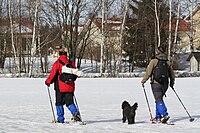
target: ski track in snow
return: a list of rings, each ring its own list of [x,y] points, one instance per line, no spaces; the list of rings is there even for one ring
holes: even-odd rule
[[[57,132],[64,133],[127,133],[170,133],[199,133],[200,131],[200,89],[199,84],[200,78],[180,78],[176,79],[175,89],[190,114],[196,120],[192,122],[189,122],[189,117],[174,93],[170,88],[167,93],[167,97],[164,98],[171,118],[170,121],[176,124],[175,125],[153,124],[149,122],[150,117],[142,88],[140,84],[141,78],[81,78],[76,80],[76,91],[75,93],[83,120],[88,124],[86,125],[72,124],[60,124],[50,123],[53,118],[48,95],[47,88],[44,84],[45,78],[1,78],[0,81],[0,121],[0,133],[22,133],[20,132],[29,133],[53,133]],[[125,99],[131,104],[138,102],[139,106],[136,115],[136,124],[129,125],[121,122],[122,115],[121,104]],[[152,112],[154,115],[154,100],[148,81],[145,86]],[[65,106],[65,115],[66,121],[70,121],[71,115]],[[51,85],[50,89],[52,101],[54,106],[54,94],[53,85]]]

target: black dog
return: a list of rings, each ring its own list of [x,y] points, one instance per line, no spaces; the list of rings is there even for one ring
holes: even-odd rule
[[[137,110],[138,104],[139,103],[135,103],[133,106],[129,106],[131,105],[126,101],[125,100],[122,104],[122,108],[123,112],[122,110],[123,117],[122,120],[124,124],[126,122],[126,118],[128,120],[128,124],[134,124],[135,122],[136,108]]]

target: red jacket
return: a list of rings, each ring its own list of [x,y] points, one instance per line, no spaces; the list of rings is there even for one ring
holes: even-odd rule
[[[55,90],[59,90],[61,92],[74,92],[75,88],[75,83],[73,82],[69,84],[67,84],[63,82],[60,80],[60,76],[59,75],[61,74],[62,66],[63,66],[58,60],[60,60],[66,64],[68,61],[68,59],[66,55],[62,55],[58,58],[57,62],[56,60],[53,65],[49,76],[46,80],[46,82],[45,80],[46,84],[50,84],[54,83],[54,88]],[[73,61],[72,64],[73,68],[75,68],[75,64]]]

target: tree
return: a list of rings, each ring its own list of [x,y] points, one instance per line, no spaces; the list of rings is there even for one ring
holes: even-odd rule
[[[17,57],[17,53],[16,46],[14,42],[14,31],[13,22],[12,13],[12,9],[11,8],[13,4],[12,5],[12,1],[9,1],[9,16],[10,22],[11,36],[11,42],[13,50],[14,58],[14,65],[17,66],[17,71],[20,72],[20,68],[19,65],[17,65],[16,61]]]
[[[154,56],[155,48],[160,44],[166,47],[167,35],[165,29],[162,27],[167,24],[168,20],[168,7],[165,2],[160,1],[156,1],[157,3],[154,1],[144,0],[140,1],[132,0],[131,4],[129,5],[130,9],[128,13],[127,18],[126,24],[127,30],[125,38],[127,41],[126,45],[124,46],[124,50],[129,58],[129,63],[132,64],[132,70],[133,72],[134,66],[145,66],[148,64],[149,60],[152,56],[152,52]],[[156,41],[160,39],[160,43],[159,42]],[[156,27],[159,26],[160,28]],[[156,4],[156,9],[155,7]],[[159,34],[157,33],[160,32]]]
[[[29,77],[33,76],[32,75],[33,70],[33,66],[35,59],[37,49],[36,42],[36,37],[37,35],[36,30],[38,15],[38,13],[40,5],[41,5],[40,0],[36,0],[35,2],[35,6],[34,19],[33,33],[32,38],[31,49],[30,64],[31,62],[30,66]]]
[[[168,59],[170,62],[171,58],[171,51],[172,37],[172,25],[171,27],[172,23],[172,0],[169,0],[169,32],[168,45]]]
[[[120,34],[120,50],[119,61],[119,65],[118,63],[119,68],[118,72],[121,72],[122,70],[122,58],[123,54],[122,56],[123,50],[123,43],[126,41],[123,40],[124,36],[124,31],[125,27],[124,29],[125,26],[126,18],[129,7],[129,4],[130,0],[127,0],[126,4],[125,4],[123,17],[122,22]]]

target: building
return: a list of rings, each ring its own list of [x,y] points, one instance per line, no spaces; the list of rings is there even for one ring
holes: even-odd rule
[[[191,23],[192,20],[192,26],[190,30],[193,34],[192,35],[192,43],[194,43],[189,45],[193,45],[194,49],[195,50],[196,50],[200,49],[200,18],[199,20],[200,16],[200,2],[199,5],[198,3],[196,7],[194,7],[194,8],[190,14],[184,18],[185,21],[189,23]],[[188,40],[188,43],[190,43],[190,37]],[[192,15],[192,19],[191,21],[191,17]]]
[[[187,61],[191,62],[190,63],[190,71],[193,72],[200,71],[200,52],[191,52],[191,53],[187,59]]]
[[[18,55],[20,52],[26,55],[27,54],[29,53],[29,48],[32,41],[31,41],[32,39],[33,23],[32,23],[28,20],[30,19],[24,18],[20,19],[13,19],[13,29],[14,39],[13,37],[15,48]],[[11,27],[9,19],[0,19],[0,37],[1,49],[5,49],[2,47],[6,46],[7,56],[11,56],[12,54],[12,50],[13,48],[11,44],[11,30],[10,26]],[[19,49],[20,48],[22,49]]]
[[[101,46],[103,42],[102,37],[103,37],[102,32],[102,18],[91,18],[93,19],[89,19],[84,25],[66,25],[68,32],[70,32],[70,29],[74,31],[75,27],[78,29],[78,35],[79,37],[76,43],[79,43],[80,45],[78,47],[80,50],[84,42],[84,38],[86,40],[87,38],[87,46],[85,50],[84,58],[88,59],[92,56],[93,60],[99,61],[100,60],[100,56]],[[122,21],[120,18],[107,18],[107,23],[106,23],[104,31],[106,32],[106,43],[105,50],[110,51],[106,53],[113,53],[117,54],[120,53],[120,32]]]

